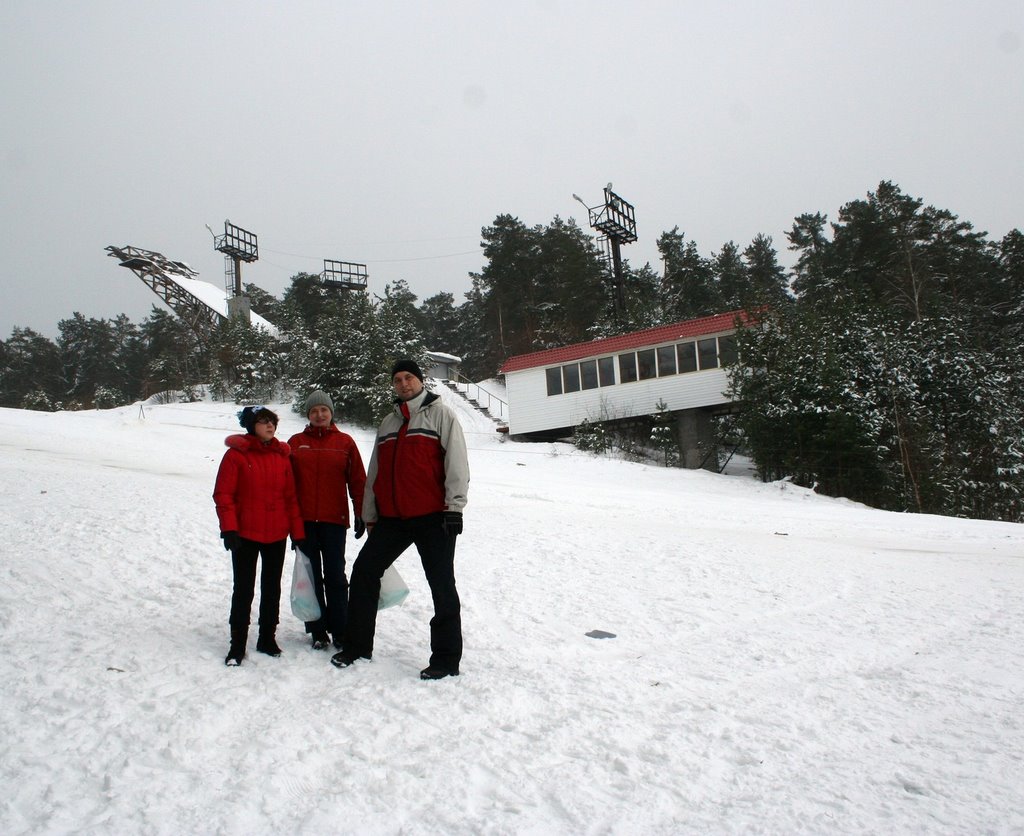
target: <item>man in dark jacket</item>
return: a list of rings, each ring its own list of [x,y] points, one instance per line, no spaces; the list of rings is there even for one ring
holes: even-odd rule
[[[430,623],[431,656],[428,667],[421,671],[421,678],[431,680],[458,675],[462,652],[461,607],[454,576],[454,555],[457,535],[462,532],[462,513],[467,501],[469,477],[468,455],[463,432],[455,413],[441,402],[438,396],[424,388],[422,370],[413,360],[399,360],[392,369],[392,384],[397,399],[393,413],[385,418],[378,431],[368,471],[362,510],[370,534],[354,565],[350,590],[349,614],[341,651],[332,657],[332,664],[343,669],[358,659],[372,657],[381,576],[411,544],[417,547],[432,596],[435,614]]]
[[[349,522],[347,491],[351,498],[353,509],[353,528],[357,540],[365,530],[361,512],[365,482],[365,472],[360,454],[352,438],[334,425],[333,402],[325,392],[317,389],[306,398],[305,411],[309,422],[305,429],[289,439],[298,500],[306,536],[303,550],[310,559],[316,596],[321,610],[321,619],[305,624],[306,632],[312,635],[312,647],[326,650],[331,644],[330,631],[336,648],[340,648],[348,606],[348,583],[345,570],[345,540]]]

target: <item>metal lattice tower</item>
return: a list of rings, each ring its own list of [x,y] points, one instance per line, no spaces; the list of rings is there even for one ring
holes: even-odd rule
[[[169,259],[160,253],[131,246],[118,247],[112,245],[105,248],[109,256],[117,259],[120,265],[129,269],[168,305],[192,330],[201,344],[205,346],[214,330],[225,317],[200,298],[188,291],[176,278],[193,279],[199,274],[183,262]]]

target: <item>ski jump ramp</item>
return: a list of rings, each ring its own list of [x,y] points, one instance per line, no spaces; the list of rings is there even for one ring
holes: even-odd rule
[[[228,319],[228,295],[225,290],[195,277],[199,274],[184,262],[171,260],[160,253],[131,246],[118,247],[112,245],[106,247],[109,256],[117,259],[120,265],[129,269],[152,290],[181,318],[195,330],[211,328]],[[267,320],[254,312],[250,312],[250,324],[276,338],[280,338],[279,329]]]

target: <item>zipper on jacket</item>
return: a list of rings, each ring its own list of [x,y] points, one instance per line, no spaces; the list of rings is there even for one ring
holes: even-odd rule
[[[393,506],[397,515],[401,518],[402,514],[398,506],[397,485],[397,468],[398,458],[402,443],[406,436],[410,421],[410,412],[407,401],[400,404],[400,410],[403,420],[396,440],[394,456],[392,458],[392,471],[391,476],[392,498]]]

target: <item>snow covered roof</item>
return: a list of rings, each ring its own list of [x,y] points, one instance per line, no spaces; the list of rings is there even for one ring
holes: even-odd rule
[[[434,361],[440,363],[452,363],[456,364],[461,363],[461,358],[457,356],[442,352],[432,351],[427,351],[426,354]]]
[[[503,374],[544,366],[560,364],[585,358],[631,350],[733,330],[737,319],[745,323],[749,318],[745,311],[738,310],[730,312],[659,326],[641,331],[515,356],[508,358],[499,371]]]

